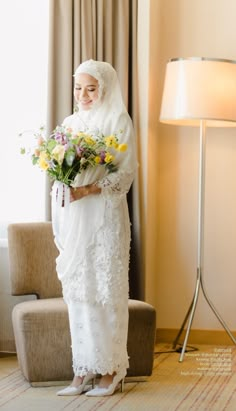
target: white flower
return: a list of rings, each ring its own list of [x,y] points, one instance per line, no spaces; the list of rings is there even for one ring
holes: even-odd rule
[[[62,145],[58,144],[52,151],[52,156],[58,163],[59,164],[61,165],[64,159],[65,151],[65,147]]]

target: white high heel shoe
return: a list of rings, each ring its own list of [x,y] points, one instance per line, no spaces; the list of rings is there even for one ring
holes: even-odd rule
[[[126,374],[126,372],[120,372],[115,375],[111,384],[107,387],[101,387],[97,386],[93,389],[85,393],[86,396],[109,396],[113,394],[118,388],[119,383],[121,383],[121,392],[123,392],[124,388],[124,378]]]
[[[92,374],[87,374],[83,379],[83,380],[79,386],[78,387],[70,386],[67,387],[57,392],[57,395],[62,396],[68,396],[79,395],[83,392],[86,385],[92,380],[92,387],[96,386],[95,385],[95,383],[96,375]]]

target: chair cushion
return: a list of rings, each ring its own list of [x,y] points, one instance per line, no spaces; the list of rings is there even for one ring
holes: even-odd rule
[[[67,307],[62,298],[52,298],[23,302],[18,304],[14,307],[12,315],[14,332],[19,365],[26,379],[31,382],[54,381],[71,380],[73,377],[70,334]],[[130,358],[130,367],[127,374],[129,376],[142,376],[151,375],[153,363],[153,356],[155,340],[156,318],[155,309],[147,303],[135,300],[129,300],[129,319],[128,340],[127,347]]]

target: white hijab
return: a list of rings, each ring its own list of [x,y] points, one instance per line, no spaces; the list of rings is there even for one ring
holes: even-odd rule
[[[78,75],[84,73],[88,74],[98,80],[98,99],[90,110],[82,110],[78,103],[79,114],[82,119],[83,120],[88,123],[92,122],[101,131],[105,134],[111,134],[117,132],[117,127],[121,118],[124,113],[127,117],[128,115],[126,108],[124,104],[120,86],[116,71],[108,62],[95,61],[91,59],[84,62],[79,65],[74,74],[75,80]]]

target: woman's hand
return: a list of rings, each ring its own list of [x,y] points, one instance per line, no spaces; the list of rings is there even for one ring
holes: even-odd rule
[[[71,187],[70,190],[70,202],[76,201],[81,199],[84,197],[89,195],[90,194],[97,194],[101,192],[101,189],[94,184],[89,184],[91,185],[82,186],[74,188]]]

